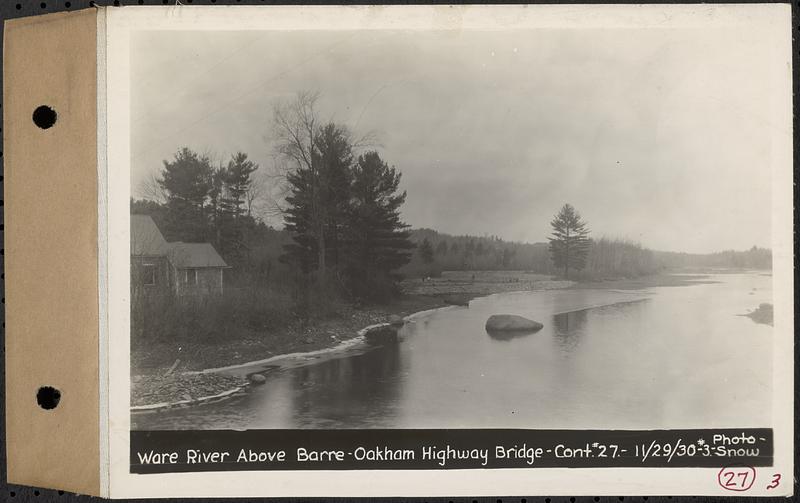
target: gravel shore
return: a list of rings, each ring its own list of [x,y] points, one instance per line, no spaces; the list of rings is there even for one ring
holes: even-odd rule
[[[193,402],[205,397],[209,397],[244,386],[248,383],[245,379],[233,376],[218,374],[195,375],[187,374],[173,374],[166,376],[157,376],[153,375],[141,378],[133,382],[131,400],[131,407],[183,402]]]

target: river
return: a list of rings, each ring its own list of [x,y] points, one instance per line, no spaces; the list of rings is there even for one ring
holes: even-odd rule
[[[771,425],[772,329],[741,315],[771,300],[771,276],[759,273],[710,275],[708,283],[634,290],[572,289],[498,294],[473,300],[468,307],[450,307],[421,315],[406,323],[396,337],[370,338],[362,344],[288,368],[269,368],[265,385],[251,387],[247,394],[220,403],[132,417],[132,429],[364,428],[554,428],[631,429],[733,427],[763,427]],[[544,323],[544,328],[536,333],[503,338],[489,336],[483,326],[490,314],[518,314]]]

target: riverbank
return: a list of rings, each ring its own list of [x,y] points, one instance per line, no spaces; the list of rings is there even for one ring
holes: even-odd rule
[[[242,385],[217,378],[215,373],[196,374],[201,370],[238,365],[294,353],[312,353],[333,348],[357,336],[358,332],[367,326],[393,322],[412,314],[451,305],[466,305],[474,298],[501,292],[542,290],[569,287],[573,282],[555,281],[548,276],[519,272],[476,271],[445,272],[440,278],[409,280],[402,284],[404,294],[390,304],[378,305],[340,306],[334,316],[305,325],[298,323],[267,333],[230,338],[227,342],[193,340],[167,341],[148,341],[132,345],[131,364],[132,406],[148,406],[156,404],[183,403],[188,399],[224,393]]]
[[[225,342],[213,341],[164,341],[133,344],[131,358],[132,406],[177,403],[194,403],[200,398],[226,393],[246,385],[247,380],[232,381],[224,374],[210,372],[198,374],[202,370],[233,366],[294,353],[312,353],[334,348],[357,336],[359,331],[368,326],[392,322],[418,312],[453,305],[468,305],[470,299],[503,292],[580,288],[634,289],[661,286],[680,286],[702,282],[704,277],[699,275],[673,277],[669,275],[661,275],[633,280],[620,280],[586,283],[559,280],[543,275],[516,271],[447,271],[440,277],[404,281],[402,285],[404,294],[390,304],[380,305],[340,306],[334,316],[307,324],[298,323],[267,333],[231,338]]]
[[[201,370],[230,366],[293,353],[308,353],[332,348],[357,336],[358,332],[367,326],[391,322],[417,312],[446,306],[444,295],[406,295],[387,305],[339,306],[335,316],[309,324],[296,323],[274,332],[230,338],[227,342],[209,341],[151,341],[132,345],[131,362],[132,406],[146,406],[158,403],[174,403],[184,401],[188,398],[212,395],[228,391],[240,386],[242,382],[232,383],[216,377],[225,374],[209,373],[197,374]]]

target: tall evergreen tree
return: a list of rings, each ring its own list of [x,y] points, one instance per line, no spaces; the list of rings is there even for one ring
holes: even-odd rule
[[[590,231],[582,220],[580,215],[571,204],[565,204],[551,222],[553,232],[549,240],[549,247],[552,259],[556,268],[563,269],[565,280],[569,277],[569,269],[580,270],[584,268],[590,244],[588,236]]]
[[[246,213],[246,194],[252,184],[251,175],[258,169],[258,165],[249,159],[246,153],[239,152],[234,154],[223,172],[224,195],[222,199],[223,209],[236,220]]]
[[[333,254],[334,266],[338,260],[337,254],[340,248],[337,242],[341,228],[341,208],[348,195],[349,180],[347,176],[352,162],[352,143],[346,128],[331,123],[322,125],[316,110],[317,93],[299,93],[296,99],[290,102],[276,105],[273,110],[273,118],[277,152],[287,161],[286,179],[288,183],[290,208],[285,213],[287,228],[295,237],[295,246],[288,247],[284,260],[301,264],[305,271],[317,270],[317,284],[323,288],[327,282],[329,256]],[[310,258],[309,253],[316,253],[315,261]],[[328,243],[329,238],[334,240],[333,247]]]
[[[308,169],[298,169],[287,174],[287,182],[290,188],[290,192],[286,199],[288,207],[284,215],[286,229],[292,237],[292,242],[284,246],[285,252],[280,260],[297,266],[303,273],[308,273],[319,268],[318,251],[317,227],[313,215],[315,181],[313,172]]]
[[[289,207],[284,216],[287,230],[293,235],[295,243],[287,247],[287,252],[281,259],[299,266],[304,271],[319,270],[317,281],[320,286],[325,287],[327,274],[326,251],[327,246],[324,229],[326,218],[321,196],[322,192],[319,159],[315,151],[318,144],[316,139],[319,132],[319,121],[316,109],[317,93],[302,92],[291,102],[276,104],[273,109],[273,133],[276,139],[276,152],[287,161],[286,182],[289,193],[286,199]],[[316,253],[317,258],[314,264],[309,256],[310,253]]]
[[[319,196],[325,209],[325,217],[324,228],[327,246],[326,255],[327,262],[333,270],[337,270],[340,264],[347,215],[350,203],[350,193],[352,181],[353,149],[349,131],[344,126],[328,123],[321,128],[316,140],[315,154],[318,158],[316,162],[319,166],[320,184],[320,192]]]
[[[252,183],[251,176],[258,168],[257,164],[249,160],[247,154],[239,152],[232,156],[226,167],[219,172],[219,178],[221,182],[221,196],[218,210],[219,230],[218,236],[220,248],[226,256],[235,261],[239,260],[243,255],[246,246],[244,242],[245,228],[249,226],[251,222],[246,213],[246,195]]]
[[[212,186],[213,170],[209,157],[199,155],[187,148],[183,148],[175,154],[173,161],[164,161],[164,169],[158,183],[166,194],[166,232],[170,239],[190,242],[207,240],[209,218],[208,197]]]
[[[212,229],[210,237],[215,248],[222,253],[224,252],[223,248],[222,237],[223,230],[225,223],[223,216],[223,209],[222,200],[224,180],[224,169],[222,165],[217,166],[219,167],[213,169],[210,187],[208,194],[209,199],[208,203],[212,217],[210,222]]]
[[[355,293],[362,296],[378,294],[392,279],[392,272],[408,262],[414,245],[409,239],[408,226],[400,219],[400,208],[406,198],[406,191],[398,192],[401,175],[395,168],[389,166],[382,160],[377,152],[372,151],[359,156],[353,170],[353,178],[349,216],[348,237],[351,244],[348,265]]]
[[[304,272],[318,271],[322,275],[327,274],[329,268],[338,268],[351,195],[353,153],[349,133],[344,127],[329,123],[319,129],[314,135],[314,143],[308,156],[308,164],[300,163],[286,175],[290,193],[286,200],[289,206],[285,213],[286,229],[293,235],[294,243],[287,245],[284,261],[299,264]]]

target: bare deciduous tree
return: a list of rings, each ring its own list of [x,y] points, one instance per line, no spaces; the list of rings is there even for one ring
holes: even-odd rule
[[[326,273],[326,246],[324,229],[325,223],[325,209],[321,199],[321,189],[318,156],[315,151],[320,122],[316,106],[319,96],[317,92],[299,92],[293,101],[276,104],[273,109],[273,121],[277,152],[289,161],[286,166],[290,172],[304,171],[307,175],[310,195],[308,203],[310,227],[316,240],[318,259],[319,281],[324,284]],[[287,177],[291,175],[287,171]]]
[[[158,175],[154,172],[150,172],[139,184],[136,189],[136,195],[140,198],[152,201],[161,204],[165,204],[167,200],[167,194],[161,183],[160,184]]]

